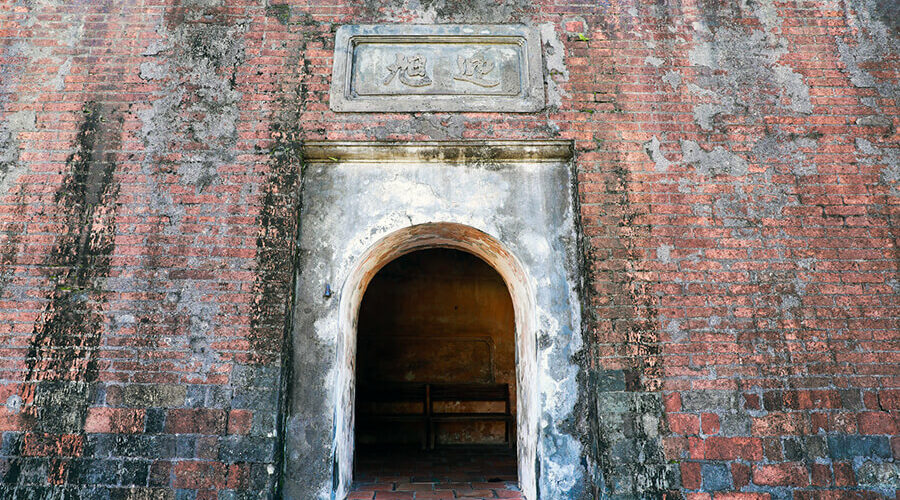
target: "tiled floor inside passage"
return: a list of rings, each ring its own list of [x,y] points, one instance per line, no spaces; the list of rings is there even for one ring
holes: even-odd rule
[[[354,486],[347,500],[430,499],[464,499],[471,500],[494,499],[524,499],[517,485],[515,450],[505,446],[448,447],[425,451],[414,448],[392,447],[364,448],[357,451]]]

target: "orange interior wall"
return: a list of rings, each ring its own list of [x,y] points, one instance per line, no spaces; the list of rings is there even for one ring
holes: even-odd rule
[[[360,309],[358,329],[357,379],[361,385],[382,382],[452,382],[507,383],[510,387],[513,413],[515,409],[515,327],[513,306],[505,282],[490,266],[471,254],[451,249],[429,249],[408,254],[388,264],[375,276],[367,289]],[[463,424],[445,424],[438,429],[438,441],[444,443],[483,443],[503,441],[503,425],[496,423],[467,423]],[[409,442],[418,438],[414,428],[401,437],[389,430],[379,429],[378,435]],[[455,404],[454,412],[469,409],[477,403]],[[498,405],[489,409],[503,410],[502,403],[480,403],[481,407]],[[361,436],[363,443],[372,437]]]

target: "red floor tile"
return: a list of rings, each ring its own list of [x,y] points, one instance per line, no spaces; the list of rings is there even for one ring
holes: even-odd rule
[[[431,451],[407,448],[393,448],[361,449],[357,451],[354,488],[347,499],[387,500],[391,499],[440,500],[462,499],[471,500],[504,499],[525,500],[517,486],[516,461],[515,451],[506,447],[448,447]]]

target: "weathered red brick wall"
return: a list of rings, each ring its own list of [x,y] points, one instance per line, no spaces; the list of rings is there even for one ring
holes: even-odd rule
[[[574,139],[589,281],[580,434],[595,484],[583,496],[723,498],[894,498],[900,482],[900,386],[897,252],[900,149],[898,138],[898,31],[896,3],[876,0],[756,1],[428,2],[280,2],[197,0],[146,2],[124,1],[0,0],[0,403],[2,495],[41,499],[52,492],[101,498],[230,498],[277,491],[283,350],[290,295],[303,140]],[[523,22],[542,31],[548,108],[540,113],[334,114],[327,109],[334,31],[339,24],[371,22]]]

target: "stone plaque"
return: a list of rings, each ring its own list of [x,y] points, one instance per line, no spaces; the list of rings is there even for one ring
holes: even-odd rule
[[[330,104],[332,110],[342,112],[488,111],[506,112],[533,112],[544,108],[544,99],[539,38],[535,31],[522,25],[349,25],[339,28],[336,40]]]

